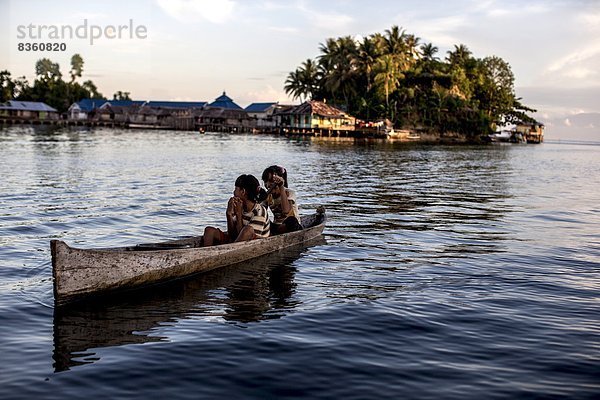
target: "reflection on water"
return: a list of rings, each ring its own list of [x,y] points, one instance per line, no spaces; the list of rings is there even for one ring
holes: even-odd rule
[[[192,318],[219,317],[234,323],[246,323],[282,317],[297,305],[292,298],[295,286],[294,280],[295,268],[293,264],[309,247],[325,244],[324,237],[319,237],[304,244],[287,248],[247,262],[218,269],[183,280],[114,296],[93,300],[54,309],[54,364],[55,372],[67,370],[78,365],[93,363],[99,359],[94,350],[98,348],[159,341],[169,339],[161,335],[161,325],[176,324],[179,320]]]
[[[506,243],[511,240],[519,240],[504,221],[508,215],[519,210],[511,204],[514,195],[510,192],[510,184],[519,174],[518,166],[511,162],[511,153],[506,149],[491,147],[461,146],[433,147],[388,143],[375,144],[366,143],[362,146],[347,146],[342,143],[322,143],[319,149],[327,163],[318,174],[317,184],[326,188],[327,208],[335,215],[353,216],[332,222],[332,227],[344,229],[342,236],[362,238],[354,245],[372,249],[376,245],[387,245],[397,249],[397,253],[428,262],[437,259],[470,258],[475,255],[498,253],[507,251]],[[336,185],[327,185],[334,178]],[[377,260],[377,254],[369,251]]]

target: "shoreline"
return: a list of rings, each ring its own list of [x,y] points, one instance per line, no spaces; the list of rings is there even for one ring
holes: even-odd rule
[[[344,141],[348,142],[378,140],[393,143],[436,144],[459,144],[480,145],[492,143],[484,134],[471,137],[455,132],[437,133],[420,129],[402,129],[389,132],[366,129],[324,129],[320,128],[308,129],[261,128],[263,129],[226,125],[197,126],[193,129],[189,129],[189,125],[180,128],[171,126],[162,126],[158,124],[144,124],[115,121],[100,121],[57,119],[34,119],[0,118],[0,128],[11,126],[19,126],[69,128],[115,128],[131,130],[155,130],[195,132],[201,134],[208,132],[219,133],[264,135],[285,136],[291,138],[313,139],[319,141]],[[540,142],[526,142],[523,144],[536,144]]]
[[[169,126],[135,124],[111,121],[54,120],[48,119],[44,120],[34,119],[0,119],[0,127],[19,126],[69,128],[115,128],[133,130],[156,130],[198,132],[202,134],[209,132],[218,133],[246,134],[284,136],[292,138],[309,138],[319,140],[335,141],[378,140],[393,142],[430,144],[484,144],[484,140],[470,140],[464,135],[454,133],[440,134],[422,132],[415,135],[416,130],[405,130],[397,131],[391,135],[385,132],[370,130],[343,130],[313,129],[291,130],[281,128],[277,129],[272,128],[266,129],[243,129],[237,126],[211,126],[209,130],[202,127],[198,129],[179,129]]]

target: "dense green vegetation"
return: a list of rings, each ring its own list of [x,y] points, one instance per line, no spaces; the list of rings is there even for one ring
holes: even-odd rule
[[[526,113],[535,111],[523,105],[514,93],[514,77],[509,64],[500,58],[492,56],[481,59],[475,58],[465,45],[457,45],[442,62],[436,55],[439,49],[430,43],[421,44],[420,39],[396,26],[381,34],[377,33],[358,41],[349,36],[327,39],[325,43],[320,45],[320,54],[316,60],[308,59],[288,75],[284,88],[293,98],[325,100],[364,120],[390,119],[396,127],[420,128],[441,133],[456,132],[473,137],[486,134],[496,126],[520,121],[535,122]]]
[[[87,80],[80,84],[76,80],[82,76],[84,62],[80,54],[74,54],[71,59],[71,69],[69,73],[69,81],[64,80],[58,63],[53,62],[47,58],[43,58],[37,61],[35,65],[36,78],[32,86],[24,76],[13,79],[10,72],[6,70],[0,72],[0,102],[4,102],[9,100],[36,101],[44,102],[61,112],[65,112],[71,104],[85,98],[105,99],[96,86],[91,80]],[[113,97],[119,100],[129,99],[129,92],[118,91]]]

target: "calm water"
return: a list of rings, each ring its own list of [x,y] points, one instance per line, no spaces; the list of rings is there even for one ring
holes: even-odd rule
[[[378,143],[322,143],[274,137],[114,130],[38,131],[15,128],[0,130],[0,399],[45,398],[260,398],[360,399],[403,398],[459,399],[470,398],[597,398],[600,388],[600,146],[554,144],[469,147],[422,146]],[[224,210],[236,177],[243,172],[258,175],[273,162],[287,166],[291,185],[300,195],[301,212],[310,213],[319,203],[327,207],[329,218],[324,237],[305,248],[294,248],[248,263],[219,270],[192,279],[54,312],[49,241],[55,237],[82,247],[105,247],[199,234],[207,224],[224,225]]]

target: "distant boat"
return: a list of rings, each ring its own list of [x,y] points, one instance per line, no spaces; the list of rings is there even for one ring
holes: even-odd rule
[[[510,142],[511,140],[512,134],[513,132],[509,130],[501,130],[503,131],[496,132],[488,136],[491,141],[494,142]]]
[[[165,127],[163,127],[153,124],[145,124],[133,123],[129,123],[128,126],[128,128],[135,129],[165,129]]]
[[[386,129],[386,134],[387,138],[409,138],[411,134],[411,130],[396,130],[392,127]]]
[[[503,131],[496,132],[488,136],[491,142],[517,143],[525,143],[526,141],[524,136],[522,133],[515,130],[501,130]]]

